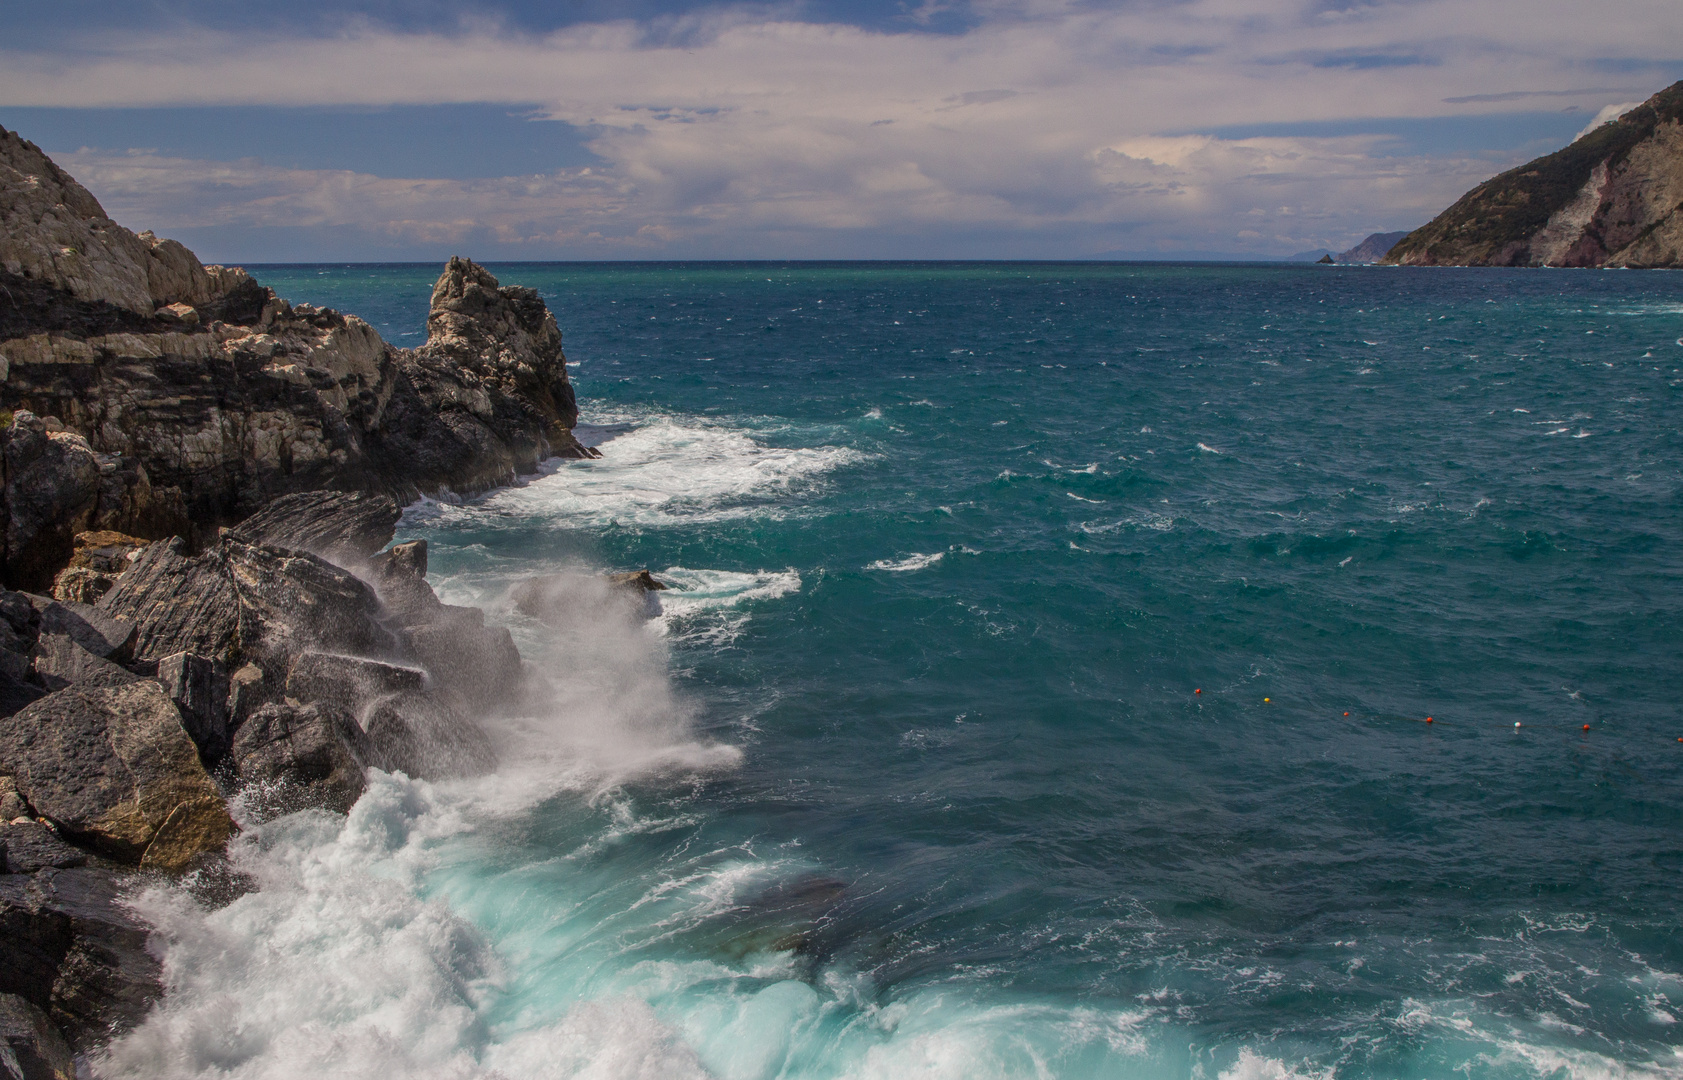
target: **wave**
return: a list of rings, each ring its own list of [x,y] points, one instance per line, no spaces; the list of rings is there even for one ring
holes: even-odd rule
[[[915,553],[900,560],[882,559],[869,564],[863,569],[900,573],[916,571],[932,566],[941,561],[946,553],[929,554]]]
[[[466,523],[479,527],[495,527],[497,517],[516,522],[535,517],[562,518],[579,527],[626,525],[657,527],[786,513],[788,495],[838,469],[868,459],[867,454],[846,446],[781,447],[768,445],[753,432],[727,424],[664,414],[613,423],[598,417],[596,427],[616,430],[615,436],[599,445],[602,458],[589,461],[549,461],[539,476],[517,486],[497,490],[465,508],[427,499],[406,511],[405,523],[411,526]]]

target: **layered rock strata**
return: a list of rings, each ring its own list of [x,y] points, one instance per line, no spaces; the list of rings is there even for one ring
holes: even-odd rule
[[[578,411],[556,322],[534,290],[503,286],[467,259],[451,259],[433,292],[427,344],[415,350],[394,349],[364,321],[331,310],[287,302],[237,269],[203,265],[181,244],[131,232],[107,218],[95,199],[32,144],[0,128],[0,491],[7,524],[0,551],[0,581],[42,592],[72,555],[76,534],[101,529],[151,539],[180,535],[195,549],[280,494],[319,490],[364,491],[407,503],[422,494],[471,493],[509,482],[550,456],[592,456],[571,434]]]
[[[1431,222],[1403,238],[1385,255],[1384,262],[1405,265],[1517,266],[1654,268],[1683,266],[1683,85],[1680,81],[1617,119],[1589,132],[1564,149],[1497,176],[1473,189]]]

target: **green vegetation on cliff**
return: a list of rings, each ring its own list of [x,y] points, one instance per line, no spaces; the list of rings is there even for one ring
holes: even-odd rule
[[[1472,190],[1434,220],[1404,237],[1386,256],[1384,262],[1414,265],[1603,265],[1618,252],[1653,233],[1663,217],[1635,221],[1630,206],[1617,205],[1610,188],[1627,169],[1633,154],[1683,121],[1683,82],[1677,83],[1617,119],[1594,130],[1563,149],[1496,176]],[[1535,243],[1553,223],[1557,232],[1576,228],[1572,235],[1551,239],[1547,255]],[[1581,201],[1583,221],[1556,222],[1555,217]],[[1604,165],[1597,192],[1585,191]],[[1679,207],[1673,199],[1661,210],[1673,215]]]

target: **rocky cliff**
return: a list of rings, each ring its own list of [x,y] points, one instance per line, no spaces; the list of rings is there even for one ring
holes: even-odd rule
[[[421,494],[478,492],[531,472],[547,456],[590,456],[571,434],[577,411],[556,322],[534,290],[505,286],[469,260],[451,259],[434,289],[427,344],[413,351],[394,348],[357,317],[287,302],[237,268],[205,267],[183,245],[116,225],[87,192],[32,144],[0,128],[0,494],[6,521],[0,579],[13,588],[44,589],[71,557],[76,533],[104,529],[149,539],[181,534],[195,549],[279,494],[326,489],[379,493],[405,504]]]
[[[1427,265],[1593,267],[1674,267],[1683,264],[1683,85],[1680,81],[1618,119],[1596,129],[1560,151],[1501,174],[1469,192],[1436,219],[1400,240],[1384,259],[1388,264]]]
[[[487,623],[481,610],[444,604],[428,585],[425,541],[390,546],[402,504],[422,493],[473,492],[506,482],[552,455],[595,456],[571,436],[577,409],[555,320],[535,291],[502,286],[479,265],[452,258],[433,291],[426,346],[396,350],[358,318],[283,300],[238,269],[204,266],[182,245],[124,229],[34,146],[0,128],[0,583],[0,821],[0,1076],[64,1078],[85,1074],[86,1054],[144,1014],[162,989],[162,970],[124,893],[164,874],[215,904],[247,888],[225,852],[242,827],[303,807],[343,812],[361,795],[369,767],[440,779],[494,768],[497,752],[481,720],[512,709],[527,715],[544,694],[505,629]]]

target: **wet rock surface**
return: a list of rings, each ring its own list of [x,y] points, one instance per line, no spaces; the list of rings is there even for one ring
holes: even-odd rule
[[[403,505],[421,494],[467,494],[509,482],[550,456],[596,456],[571,436],[578,412],[557,324],[536,291],[504,286],[472,261],[452,258],[435,287],[426,346],[394,349],[360,319],[278,298],[239,270],[203,266],[183,245],[116,226],[88,193],[30,144],[0,129],[0,583],[0,733],[0,1040],[28,1075],[67,1075],[68,1061],[140,1018],[160,991],[159,966],[122,894],[167,877],[212,892],[240,877],[223,853],[236,828],[230,798],[249,822],[304,808],[345,812],[363,792],[369,766],[435,780],[493,770],[497,752],[481,720],[524,699],[527,672],[510,634],[475,608],[443,604],[428,583],[425,541],[390,545]],[[627,594],[661,587],[642,573],[613,588]]]
[[[0,1042],[11,1055],[10,1061],[4,1062],[4,1067],[11,1072],[13,1080],[74,1080],[76,1073],[73,1051],[43,1011],[16,994],[0,994]]]

